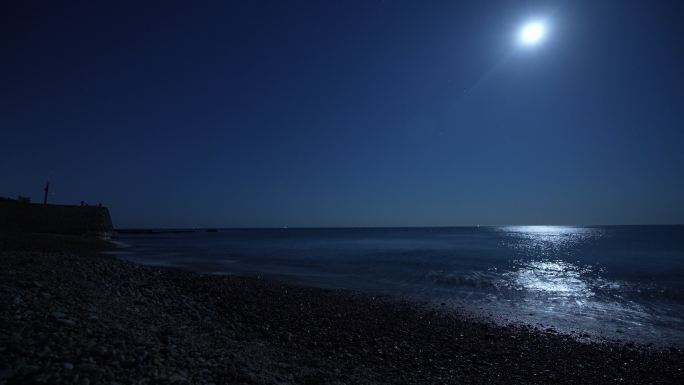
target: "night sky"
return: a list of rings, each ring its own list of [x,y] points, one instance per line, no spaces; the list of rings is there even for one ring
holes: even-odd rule
[[[41,202],[43,185],[50,180],[53,203],[101,202],[109,207],[116,227],[435,226],[517,224],[625,224],[684,223],[684,1],[387,1],[260,1],[110,2],[3,1],[0,10],[2,45],[0,104],[0,196],[24,195]],[[536,47],[521,47],[515,39],[522,24],[533,18],[545,18],[549,28],[546,40]]]

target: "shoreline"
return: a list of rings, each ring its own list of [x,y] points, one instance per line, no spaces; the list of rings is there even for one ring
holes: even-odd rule
[[[598,341],[580,342],[569,336],[520,325],[500,325],[453,311],[441,311],[418,303],[328,289],[311,288],[248,277],[205,275],[180,269],[137,265],[103,253],[108,247],[104,242],[67,236],[0,233],[0,351],[0,385],[27,383],[125,384],[207,383],[265,384],[500,383],[684,383],[684,353],[678,348],[650,348],[630,342]]]
[[[209,276],[224,277],[266,282],[299,288],[326,291],[342,297],[363,298],[390,304],[409,305],[421,312],[430,312],[456,316],[475,323],[490,324],[496,327],[525,329],[535,333],[546,333],[570,338],[575,341],[584,344],[613,344],[633,346],[649,350],[675,349],[684,351],[684,343],[665,341],[660,342],[656,341],[633,339],[616,333],[610,334],[586,330],[579,328],[566,326],[562,327],[549,324],[529,322],[516,319],[510,315],[497,315],[489,311],[462,303],[455,305],[449,305],[435,301],[424,300],[412,297],[382,293],[371,293],[353,289],[308,285],[282,279],[276,276],[235,274],[222,272],[206,272],[196,271],[188,267],[160,264],[147,264],[120,258],[116,250],[103,252],[107,255],[137,265],[151,268],[192,273],[202,277]],[[116,241],[108,241],[116,244]]]
[[[283,244],[270,244],[270,236],[263,238],[267,245],[259,252],[233,252],[228,249],[222,249],[211,242],[203,245],[191,237],[171,237],[193,247],[201,254],[197,259],[185,250],[168,250],[165,237],[150,237],[125,234],[113,241],[121,248],[110,253],[118,257],[141,265],[186,269],[195,273],[247,277],[256,277],[297,285],[410,301],[440,310],[451,311],[476,317],[484,322],[492,322],[502,325],[521,325],[568,335],[581,341],[632,343],[663,348],[671,347],[684,348],[684,335],[679,315],[681,311],[669,315],[673,321],[668,322],[664,312],[669,311],[667,303],[653,304],[663,292],[657,286],[627,275],[607,278],[600,267],[595,273],[593,267],[577,261],[548,270],[547,266],[530,266],[521,259],[514,260],[511,266],[502,265],[500,261],[493,262],[488,266],[479,265],[461,270],[458,262],[446,267],[438,265],[417,269],[408,276],[396,276],[396,270],[379,275],[363,274],[370,260],[360,264],[355,260],[355,271],[347,271],[348,266],[327,267],[327,262],[307,261],[312,257],[300,244],[288,250],[279,251]],[[336,244],[328,244],[321,250],[324,261],[331,257],[323,250],[335,248]],[[420,261],[403,259],[399,263],[409,266]],[[552,297],[549,303],[540,300],[541,294]],[[468,273],[468,269],[484,273],[482,277]],[[251,244],[259,248],[262,241],[250,240]],[[358,274],[350,279],[341,278],[344,274]],[[301,236],[319,238],[319,234],[301,234]],[[239,243],[239,236],[225,236]],[[334,264],[340,262],[339,256],[332,256]],[[325,231],[347,231],[347,229],[325,229]],[[248,232],[247,237],[255,237],[254,233]],[[517,275],[522,272],[529,274],[523,277]],[[281,229],[264,229],[268,231],[281,231]],[[203,251],[213,255],[208,258]],[[272,252],[279,256],[274,260]],[[377,285],[376,280],[386,282]]]

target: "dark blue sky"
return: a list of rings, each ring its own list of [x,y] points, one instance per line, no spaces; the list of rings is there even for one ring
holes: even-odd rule
[[[387,1],[295,2],[274,1],[160,2],[3,2],[0,8],[3,41],[0,65],[0,196],[26,195],[39,202],[44,182],[50,179],[56,203],[101,202],[110,207],[116,227],[265,226],[368,226],[514,224],[619,224],[684,223],[684,3],[629,1]],[[515,45],[515,32],[529,17],[547,17],[551,31],[543,45],[527,51]]]

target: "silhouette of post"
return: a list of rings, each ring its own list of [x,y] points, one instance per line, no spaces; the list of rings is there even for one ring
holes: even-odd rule
[[[44,189],[44,205],[47,205],[48,194],[50,182],[48,181]]]

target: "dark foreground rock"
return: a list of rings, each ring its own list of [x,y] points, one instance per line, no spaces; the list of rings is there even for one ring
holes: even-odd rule
[[[565,383],[569,384],[598,383],[684,383],[684,355],[679,349],[645,349],[636,345],[581,343],[565,336],[519,327],[503,327],[459,315],[425,310],[412,304],[310,288],[297,287],[257,279],[201,275],[184,271],[140,266],[98,253],[104,245],[99,242],[68,237],[0,234],[0,384],[358,384]]]

